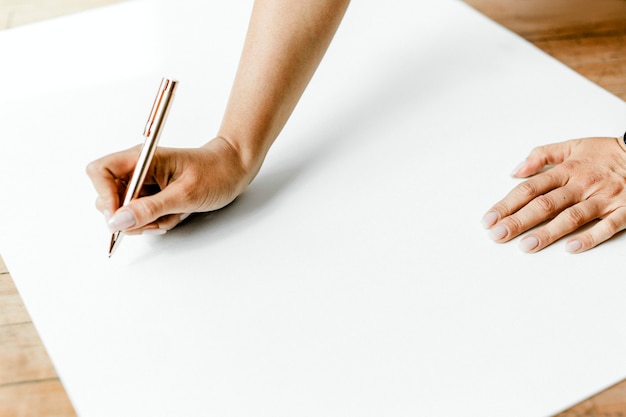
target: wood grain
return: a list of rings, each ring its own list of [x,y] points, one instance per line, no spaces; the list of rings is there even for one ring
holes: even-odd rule
[[[0,326],[0,369],[2,369],[0,376],[0,387],[22,384],[26,381],[30,381],[49,380],[57,377],[53,367],[34,327],[31,322]]]
[[[610,387],[574,406],[558,414],[553,417],[622,417],[626,416],[626,379]]]
[[[26,381],[19,383],[1,386],[0,389],[0,416],[7,417],[74,417],[76,415],[62,385],[59,380],[56,378],[48,380]]]
[[[587,78],[626,101],[626,0],[523,0],[464,0],[469,4],[486,15],[524,38]]]
[[[2,258],[0,256],[0,417],[75,417],[76,415],[70,402],[17,290]]]
[[[464,0],[469,4],[499,23],[517,33],[551,55],[619,97],[626,100],[626,0]],[[76,415],[39,338],[3,260],[0,257],[0,417],[72,417]],[[115,3],[121,0],[0,0],[0,29],[11,27],[110,3]],[[553,417],[626,417],[626,379],[565,410]]]
[[[10,275],[6,273],[0,273],[0,326],[25,323],[26,322],[30,322],[30,318],[16,289]]]

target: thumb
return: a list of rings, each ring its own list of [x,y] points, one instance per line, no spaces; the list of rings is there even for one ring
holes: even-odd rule
[[[156,221],[160,218],[169,214],[178,213],[184,211],[180,206],[181,199],[176,197],[173,187],[169,186],[156,194],[135,199],[125,206],[119,208],[109,220],[108,225],[112,231],[126,231],[139,229]]]
[[[520,164],[511,175],[520,178],[524,178],[535,174],[539,172],[548,165],[556,165],[561,163],[567,159],[571,153],[572,147],[580,140],[572,140],[568,141],[541,146],[534,148],[525,161]]]

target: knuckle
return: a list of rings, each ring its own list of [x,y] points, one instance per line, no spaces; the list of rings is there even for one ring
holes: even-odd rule
[[[102,171],[102,164],[100,160],[96,160],[89,163],[86,167],[86,172],[88,176],[92,178],[97,175]]]
[[[525,181],[517,186],[516,189],[518,194],[525,198],[533,198],[538,194],[538,190],[536,185],[535,185],[533,181]]]
[[[584,188],[587,189],[591,188],[599,183],[601,183],[604,179],[605,178],[603,174],[598,172],[588,172],[583,178],[582,183]]]
[[[618,220],[612,216],[609,216],[603,220],[604,226],[609,234],[612,235],[620,231],[623,227],[621,223],[621,222],[616,221]]]
[[[613,200],[620,197],[624,192],[624,188],[623,184],[619,183],[609,183],[607,184],[603,184],[601,190],[595,193],[595,196],[598,196],[604,199]]]
[[[617,198],[623,194],[624,192],[624,186],[621,184],[612,184],[611,186],[607,186],[605,192],[609,199],[613,199]]]
[[[563,212],[563,214],[568,222],[570,224],[577,228],[587,223],[587,217],[584,211],[578,207],[574,206],[567,209]]]
[[[494,211],[498,214],[498,218],[501,219],[511,214],[513,210],[511,208],[505,201],[501,201],[494,205],[490,211]]]
[[[510,216],[503,221],[510,232],[511,235],[517,235],[521,232],[525,230],[524,224],[521,219],[514,215],[515,216]]]
[[[552,213],[556,211],[557,207],[556,203],[553,198],[545,195],[540,196],[535,198],[533,204],[541,211],[545,213]]]
[[[569,173],[575,173],[579,171],[581,163],[581,161],[577,160],[567,160],[563,162],[562,162],[560,166],[561,168],[562,169]]]

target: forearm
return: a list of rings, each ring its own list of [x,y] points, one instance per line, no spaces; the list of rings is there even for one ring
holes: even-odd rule
[[[260,167],[268,150],[286,123],[322,58],[347,8],[349,0],[256,0],[254,7],[236,77],[218,136],[227,140],[241,156],[242,162],[252,179]]]

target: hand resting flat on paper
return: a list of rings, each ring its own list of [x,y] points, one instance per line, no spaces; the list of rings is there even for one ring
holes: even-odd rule
[[[228,104],[216,139],[197,149],[159,149],[154,157],[150,180],[160,191],[138,199],[119,209],[125,185],[137,159],[139,147],[101,158],[89,165],[88,172],[98,193],[97,206],[106,216],[112,216],[109,223],[112,228],[130,233],[161,233],[172,228],[190,212],[216,210],[229,203],[246,188],[259,170],[268,151],[286,123],[322,58],[348,6],[349,0],[255,0],[246,39]],[[587,250],[608,239],[626,227],[626,155],[614,138],[590,138],[569,141],[536,148],[514,175],[520,178],[530,178],[516,187],[484,216],[483,222],[496,242],[506,242],[534,228],[520,243],[523,250],[530,252],[538,251],[596,219],[601,221],[567,240],[567,250],[575,253]]]
[[[252,179],[251,171],[245,167],[238,151],[225,139],[218,137],[199,148],[185,149],[159,148],[156,153],[140,197],[122,208],[118,208],[123,200],[126,186],[134,168],[140,150],[139,146],[103,157],[89,164],[87,168],[87,172],[95,187],[98,194],[96,206],[105,216],[111,230],[123,230],[129,234],[161,234],[174,227],[190,213],[216,210],[229,204],[245,189]]]
[[[512,176],[520,178],[532,177],[517,186],[503,199],[494,205],[483,218],[484,226],[490,228],[490,235],[496,242],[506,242],[541,224],[520,240],[520,249],[529,252],[536,252],[595,220],[600,220],[595,224],[569,238],[566,242],[566,249],[573,253],[583,252],[600,244],[626,228],[626,153],[614,138],[587,138],[567,141],[538,147],[534,149]]]

